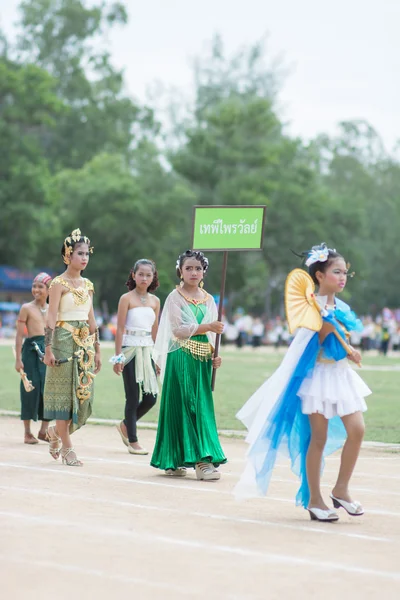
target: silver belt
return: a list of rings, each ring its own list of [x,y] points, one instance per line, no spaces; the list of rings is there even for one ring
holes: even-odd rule
[[[144,337],[151,336],[151,331],[137,330],[125,329],[125,334],[128,335],[139,337]]]

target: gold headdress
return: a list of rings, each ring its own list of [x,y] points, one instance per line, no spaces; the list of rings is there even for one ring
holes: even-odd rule
[[[94,249],[90,244],[90,239],[87,237],[82,235],[80,229],[75,229],[64,241],[64,253],[63,260],[66,265],[70,264],[70,257],[73,251],[75,244],[79,242],[84,243],[88,245],[90,254],[92,254]]]

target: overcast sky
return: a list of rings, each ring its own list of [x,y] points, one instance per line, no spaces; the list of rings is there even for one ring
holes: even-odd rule
[[[280,117],[289,123],[289,132],[309,139],[320,132],[334,133],[338,121],[360,118],[368,120],[382,137],[387,149],[391,150],[400,136],[400,34],[400,0],[337,0],[331,2],[317,0],[124,0],[130,15],[129,26],[114,33],[110,41],[110,48],[115,64],[125,69],[127,86],[131,94],[144,101],[148,87],[155,79],[188,91],[192,88],[191,60],[202,53],[206,44],[217,31],[221,34],[230,53],[245,44],[252,44],[268,33],[271,56],[282,55],[290,70],[279,97]],[[0,0],[1,23],[7,34],[12,35],[12,23],[16,20],[18,0]]]

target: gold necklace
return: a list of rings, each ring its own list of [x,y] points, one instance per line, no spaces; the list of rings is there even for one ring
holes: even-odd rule
[[[204,290],[200,290],[203,294],[203,298],[201,299],[190,298],[183,293],[182,289],[177,286],[177,290],[184,299],[189,303],[191,303],[196,306],[198,305],[206,302],[208,295],[206,291]]]
[[[77,288],[71,285],[66,279],[59,275],[54,281],[57,283],[60,283],[65,287],[73,294],[74,302],[78,306],[86,303],[88,299],[89,295],[89,290],[87,286],[84,288],[81,286]]]

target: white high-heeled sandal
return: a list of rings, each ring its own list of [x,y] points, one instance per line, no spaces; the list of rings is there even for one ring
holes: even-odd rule
[[[349,515],[354,516],[360,516],[364,514],[364,510],[362,506],[358,501],[348,502],[342,499],[340,499],[331,494],[330,496],[333,502],[334,508],[338,509],[339,508],[344,508]]]
[[[322,522],[334,522],[339,520],[339,516],[334,510],[328,509],[323,509],[308,507],[307,509],[310,515],[311,520],[314,520]]]

